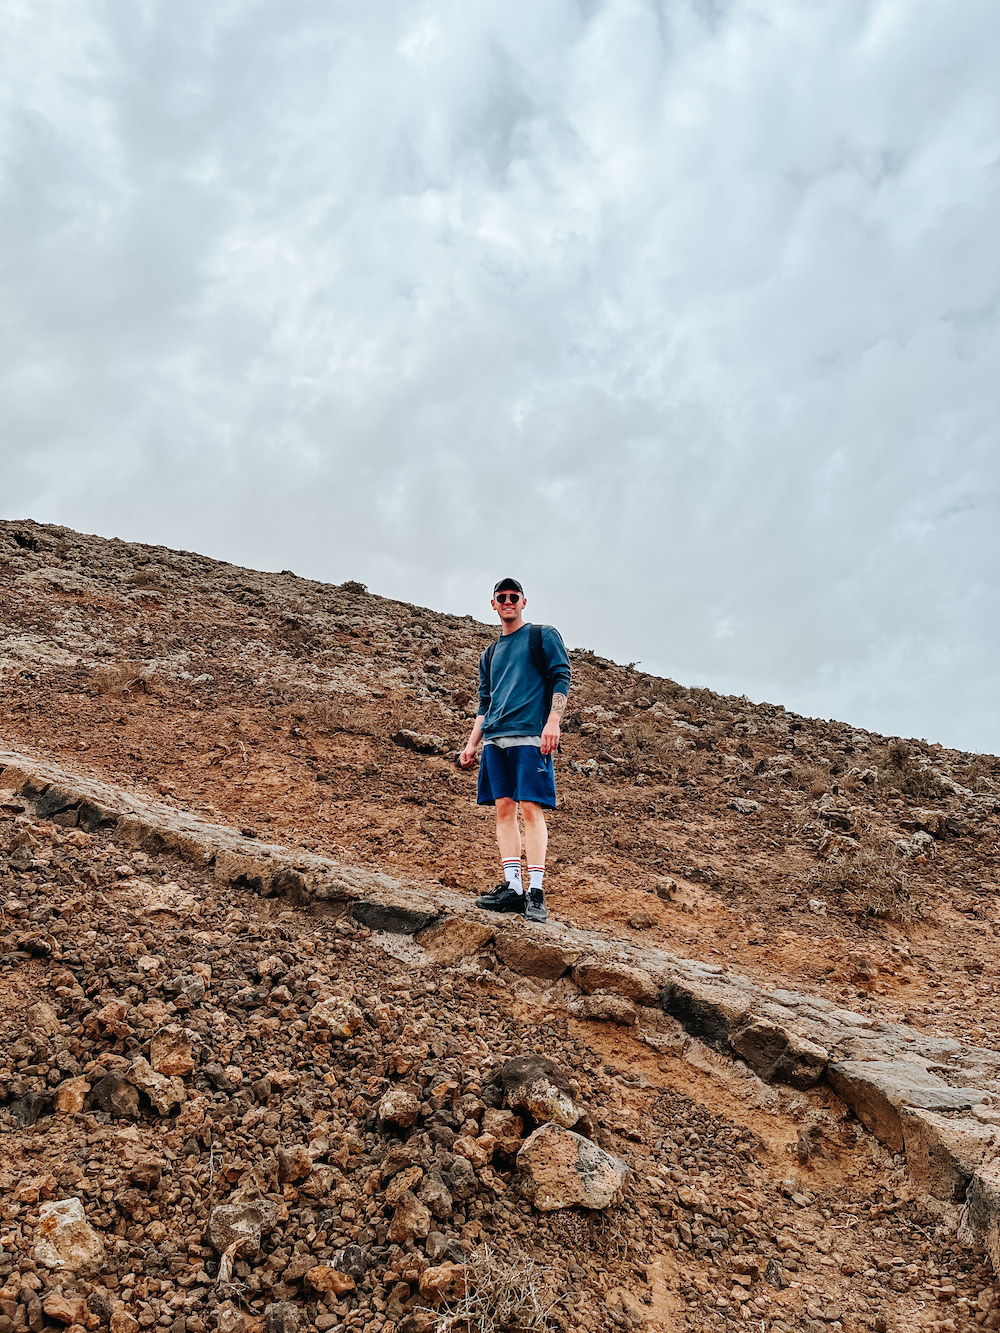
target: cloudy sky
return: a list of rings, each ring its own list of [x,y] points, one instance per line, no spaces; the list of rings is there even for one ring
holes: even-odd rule
[[[485,619],[493,579],[514,572],[529,587],[529,617],[560,625],[568,641],[694,683],[885,731],[1000,753],[998,434],[1000,415],[1000,5],[983,0],[350,0],[4,0],[0,23],[0,511],[335,581],[356,577],[378,592]]]

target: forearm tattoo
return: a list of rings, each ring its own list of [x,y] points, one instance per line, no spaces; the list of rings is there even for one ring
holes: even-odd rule
[[[556,693],[552,696],[550,713],[561,719],[566,708],[567,704],[567,695],[563,693]]]

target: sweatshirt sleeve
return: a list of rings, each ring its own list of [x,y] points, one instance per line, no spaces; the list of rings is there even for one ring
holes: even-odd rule
[[[479,662],[479,695],[478,714],[485,717],[488,711],[491,699],[491,694],[486,667],[487,650],[483,650]]]
[[[566,649],[560,633],[551,626],[544,626],[542,632],[542,643],[547,666],[547,682],[551,694],[559,693],[568,694],[571,680],[571,669]]]

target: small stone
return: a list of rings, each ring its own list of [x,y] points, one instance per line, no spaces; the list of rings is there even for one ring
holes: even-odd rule
[[[129,1006],[125,1000],[114,1000],[109,1002],[97,1011],[96,1017],[114,1037],[123,1038],[130,1033],[130,1028],[126,1020]]]
[[[264,1312],[264,1327],[267,1333],[298,1333],[302,1323],[302,1313],[299,1307],[289,1301],[281,1301],[267,1305]]]
[[[65,1325],[83,1324],[90,1313],[85,1300],[81,1297],[68,1299],[59,1292],[51,1292],[43,1299],[43,1308],[47,1316]]]
[[[363,1015],[359,1007],[352,1002],[341,997],[332,997],[316,1004],[310,1012],[309,1021],[311,1026],[327,1029],[335,1037],[346,1039],[359,1030],[363,1023]]]
[[[325,1293],[330,1292],[337,1296],[341,1296],[355,1289],[355,1282],[351,1277],[335,1268],[327,1265],[316,1265],[305,1272],[305,1281],[316,1291]]]
[[[419,1099],[411,1092],[398,1087],[388,1089],[379,1103],[377,1115],[383,1122],[397,1125],[402,1128],[408,1128],[415,1123],[420,1107]]]
[[[87,1079],[81,1076],[67,1079],[58,1085],[55,1096],[55,1110],[60,1113],[67,1114],[76,1114],[82,1111],[86,1097],[90,1090],[90,1085]]]
[[[197,1062],[193,1053],[194,1034],[186,1029],[177,1025],[168,1025],[155,1034],[150,1042],[150,1052],[149,1063],[155,1072],[169,1076],[182,1076],[191,1072]]]
[[[93,1087],[89,1100],[104,1111],[119,1117],[133,1119],[137,1118],[139,1113],[139,1102],[137,1089],[118,1072],[110,1072]]]
[[[427,1268],[419,1277],[419,1290],[421,1295],[435,1301],[463,1295],[466,1287],[466,1268],[464,1264],[446,1263],[439,1266]]]
[[[299,1144],[289,1148],[279,1147],[276,1152],[279,1172],[279,1182],[293,1182],[306,1179],[311,1173],[313,1169],[313,1162],[305,1145]]]
[[[451,1217],[454,1209],[453,1196],[444,1183],[438,1170],[434,1168],[422,1182],[418,1194],[420,1201],[427,1206],[434,1217],[442,1221],[446,1220]]]
[[[59,1032],[61,1027],[57,1012],[53,1006],[43,1001],[38,1001],[28,1007],[24,1016],[24,1026],[26,1031],[36,1032],[46,1035],[53,1035]]]
[[[586,1109],[575,1101],[570,1084],[570,1077],[567,1072],[550,1059],[537,1054],[527,1054],[508,1061],[499,1072],[507,1105],[513,1109],[522,1109],[528,1112],[536,1122],[550,1122],[570,1129],[586,1118]]]
[[[628,924],[632,929],[641,930],[649,929],[655,925],[654,919],[648,912],[640,911],[631,915],[627,920]]]
[[[203,977],[190,973],[179,975],[164,983],[163,991],[174,996],[175,1006],[178,1000],[184,1000],[186,1007],[199,1003],[204,998],[206,989]]]
[[[277,1220],[277,1208],[270,1200],[259,1198],[250,1200],[242,1199],[217,1206],[210,1215],[206,1232],[207,1243],[221,1254],[232,1244],[237,1241],[241,1242],[240,1257],[253,1257],[258,1253],[263,1235],[273,1230]]]
[[[412,1192],[406,1191],[400,1198],[393,1218],[388,1230],[388,1239],[397,1244],[405,1244],[413,1240],[426,1238],[430,1230],[431,1215],[427,1207],[418,1200]]]
[[[183,1105],[187,1096],[182,1080],[176,1077],[171,1078],[155,1071],[144,1057],[137,1057],[132,1063],[126,1076],[131,1084],[148,1097],[155,1111],[161,1115],[168,1115],[175,1107]]]
[[[385,1192],[385,1202],[391,1207],[395,1207],[405,1192],[414,1188],[421,1180],[423,1176],[423,1168],[416,1165],[399,1172],[392,1180]]]
[[[109,1327],[110,1333],[139,1333],[140,1326],[138,1321],[128,1310],[123,1301],[118,1300],[113,1303],[112,1311],[109,1321]]]

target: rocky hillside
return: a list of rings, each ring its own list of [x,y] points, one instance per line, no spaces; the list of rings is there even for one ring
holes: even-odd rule
[[[212,853],[192,862],[164,843],[128,841],[124,823],[49,815],[10,779],[0,814],[0,1113],[5,1131],[0,1166],[0,1333],[62,1325],[190,1331],[488,1329],[484,1307],[515,1291],[523,1306],[506,1327],[847,1329],[1000,1327],[993,1278],[974,1237],[957,1231],[960,1199],[929,1196],[899,1152],[869,1136],[828,1082],[800,1091],[762,1081],[724,1045],[664,1017],[656,1042],[641,1039],[643,1004],[584,1003],[497,950],[438,955],[318,903],[274,903],[220,880]],[[281,843],[424,890],[471,896],[496,880],[489,819],[474,807],[474,778],[454,765],[474,711],[476,657],[496,633],[490,626],[299,578],[244,570],[185,553],[104,540],[27,522],[0,522],[0,677],[3,748],[196,814],[253,842]],[[680,687],[576,649],[547,889],[552,917],[634,960],[637,950],[693,958],[771,994],[788,987],[862,1023],[905,1023],[932,1050],[1000,1046],[996,1004],[998,762]],[[70,1235],[80,1252],[54,1254]]]

